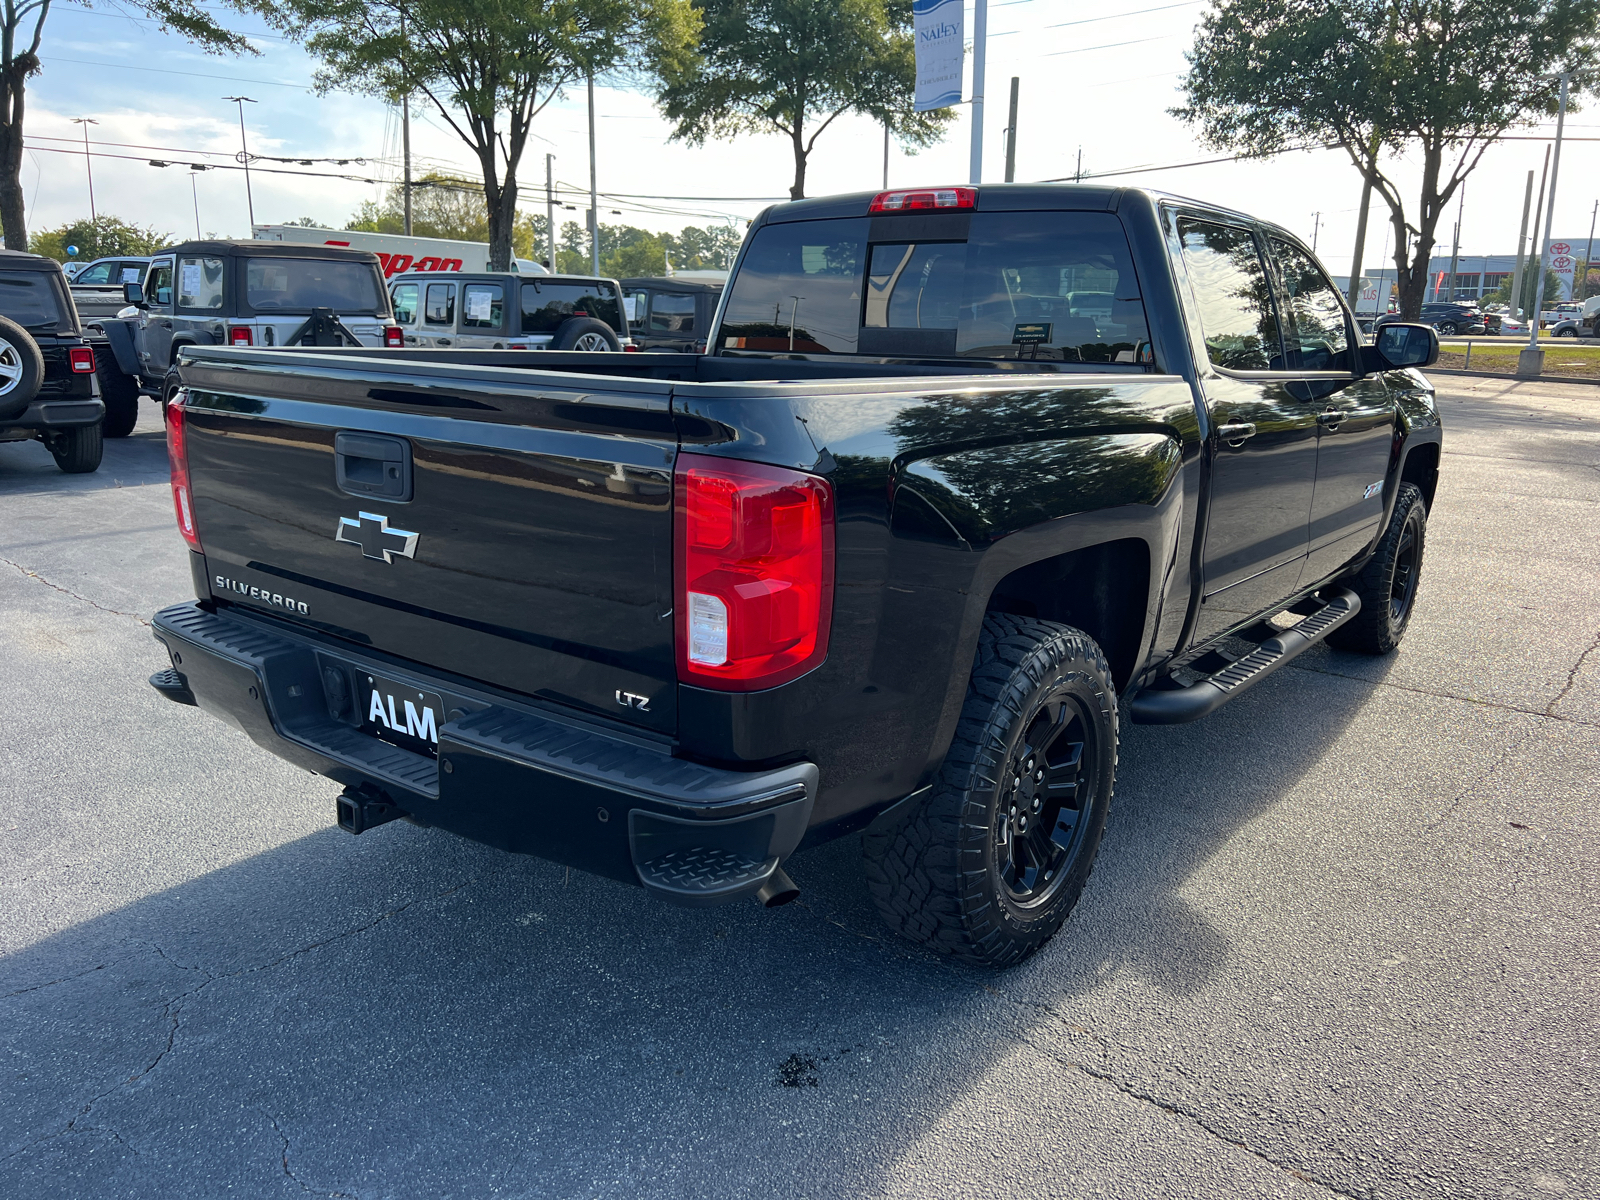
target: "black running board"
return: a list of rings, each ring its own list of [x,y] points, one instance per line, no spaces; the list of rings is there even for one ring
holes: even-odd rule
[[[1361,607],[1360,598],[1348,589],[1335,595],[1320,609],[1292,627],[1260,643],[1257,648],[1236,661],[1188,687],[1143,690],[1130,701],[1131,717],[1136,724],[1172,724],[1192,722],[1205,716],[1290,661],[1356,615]]]

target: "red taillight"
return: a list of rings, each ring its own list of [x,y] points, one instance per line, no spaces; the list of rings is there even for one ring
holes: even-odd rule
[[[95,369],[95,360],[93,347],[74,347],[69,349],[69,361],[71,371],[75,373],[92,373]]]
[[[253,337],[252,330],[248,327],[231,327],[229,333],[229,343],[234,346],[249,346],[253,344]]]
[[[875,196],[868,208],[868,213],[895,212],[930,209],[972,209],[976,207],[977,190],[969,187],[954,187],[882,192]]]
[[[384,347],[389,348],[404,348],[404,334],[403,329],[397,326],[385,326],[384,331]]]
[[[631,341],[622,344],[623,353],[633,353],[640,352],[640,347]]]
[[[191,548],[198,551],[202,548],[195,523],[186,448],[185,412],[181,394],[166,405],[166,423],[171,479],[176,516],[180,532]]]
[[[834,589],[834,522],[832,489],[825,479],[791,470],[700,455],[680,454],[675,469],[675,536],[677,547],[676,636],[679,677],[686,682],[726,691],[754,691],[786,682],[817,666],[826,657]]]

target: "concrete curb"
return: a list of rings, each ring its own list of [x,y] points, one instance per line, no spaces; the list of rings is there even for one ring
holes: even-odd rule
[[[1425,374],[1484,378],[1505,380],[1514,383],[1573,383],[1600,387],[1600,378],[1592,378],[1556,375],[1547,373],[1536,376],[1520,376],[1512,372],[1488,372],[1428,367],[1423,369]]]

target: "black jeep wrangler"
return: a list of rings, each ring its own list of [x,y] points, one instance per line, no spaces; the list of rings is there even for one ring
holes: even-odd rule
[[[39,440],[50,450],[60,468],[67,473],[93,473],[100,465],[103,447],[102,422],[106,412],[97,384],[95,347],[85,338],[61,265],[52,258],[0,249],[0,441]]]

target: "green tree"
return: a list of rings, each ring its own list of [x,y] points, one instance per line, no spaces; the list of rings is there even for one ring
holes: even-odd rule
[[[820,135],[845,113],[863,114],[888,127],[908,151],[934,144],[953,115],[950,109],[914,113],[915,59],[911,28],[912,0],[692,0],[703,21],[699,52],[656,62],[659,107],[674,125],[673,137],[698,147],[711,138],[725,139],[748,133],[779,133],[790,141],[795,166],[790,198],[803,199],[808,161]]]
[[[491,265],[506,270],[513,254],[518,194],[517,174],[535,118],[565,87],[587,75],[625,68],[640,59],[646,42],[657,60],[670,63],[693,43],[695,25],[687,0],[253,0],[268,19],[323,62],[315,80],[320,93],[341,87],[394,101],[418,93],[471,149],[479,165]]]
[[[1417,317],[1425,293],[1437,224],[1460,186],[1503,131],[1555,113],[1557,93],[1553,72],[1571,71],[1574,92],[1593,88],[1600,76],[1600,3],[1595,0],[1219,0],[1203,19],[1182,85],[1188,102],[1172,113],[1197,128],[1213,148],[1265,155],[1300,146],[1339,145],[1389,208],[1402,314]],[[1409,171],[1420,164],[1422,186],[1413,214],[1381,160],[1386,155]]]
[[[20,179],[23,152],[27,80],[41,71],[39,52],[52,0],[6,0],[0,11],[0,220],[6,249],[25,251],[29,249],[24,194]],[[179,33],[211,53],[258,53],[244,36],[224,29],[198,0],[127,0],[121,8],[130,15],[141,15],[153,21],[164,32]],[[233,8],[241,8],[250,0],[223,0]]]
[[[93,220],[81,220],[37,233],[32,238],[31,251],[65,262],[69,260],[87,262],[97,258],[121,255],[147,256],[174,242],[173,235],[159,232],[152,227],[142,228],[110,215],[102,215]],[[78,253],[74,256],[67,253],[67,246],[77,246]]]
[[[431,173],[412,183],[412,236],[479,242],[489,242],[488,215],[481,186],[475,181]],[[389,186],[381,202],[365,201],[344,227],[347,231],[404,234],[404,186],[397,184]],[[544,244],[545,217],[541,214],[517,213],[512,233],[513,257],[531,259]]]

